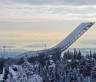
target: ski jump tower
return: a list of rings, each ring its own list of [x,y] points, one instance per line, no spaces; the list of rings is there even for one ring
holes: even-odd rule
[[[27,57],[36,56],[39,54],[45,54],[46,55],[53,54],[53,55],[57,52],[63,52],[64,51],[69,47],[82,35],[93,25],[94,25],[94,22],[83,22],[85,23],[81,23],[75,30],[72,31],[74,32],[72,32],[61,42],[57,45],[51,48],[45,50],[33,51],[27,52],[17,56],[17,58],[20,57],[25,57],[23,56],[27,55]]]
[[[56,46],[58,48],[62,51],[66,50],[66,49],[72,45],[75,41],[89,29],[94,23],[95,22],[89,22],[85,23],[82,23],[71,33],[61,42]]]
[[[55,56],[59,57],[61,53],[67,49],[69,47],[82,35],[92,26],[94,25],[94,22],[84,22],[86,23],[82,23],[74,30],[72,31],[74,32],[72,32],[62,41],[57,45],[51,48],[45,50],[33,51],[27,52],[19,55],[13,58],[11,58],[13,59],[6,62],[6,67],[12,65],[12,64],[17,62],[23,57],[27,56],[27,58],[33,57],[37,57],[42,54],[43,55],[53,55],[53,57],[57,57]],[[14,59],[14,63],[13,61]]]

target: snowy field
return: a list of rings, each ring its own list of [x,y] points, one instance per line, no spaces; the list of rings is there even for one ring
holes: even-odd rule
[[[0,81],[2,81],[3,75],[4,74],[0,74]]]

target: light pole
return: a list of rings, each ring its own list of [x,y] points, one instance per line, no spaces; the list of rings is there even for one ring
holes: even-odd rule
[[[3,57],[2,55],[3,61],[3,69],[5,66],[5,46],[3,46]]]
[[[3,46],[4,51],[3,54],[3,58],[5,58],[5,46]]]
[[[46,44],[44,45],[45,47],[45,51],[46,49]]]

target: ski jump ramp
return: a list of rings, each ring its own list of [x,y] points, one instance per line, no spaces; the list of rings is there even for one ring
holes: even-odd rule
[[[72,31],[74,32],[72,32],[61,42],[57,45],[51,48],[45,50],[33,51],[27,52],[19,55],[13,58],[12,59],[12,60],[7,61],[5,66],[7,67],[8,65],[12,65],[12,64],[17,62],[23,57],[27,57],[28,58],[33,57],[37,57],[42,54],[43,55],[57,55],[55,54],[59,52],[60,53],[61,53],[67,49],[69,47],[82,35],[92,26],[96,23],[92,22],[84,22],[86,23],[82,23],[74,30]]]
[[[62,52],[66,50],[68,48],[81,36],[91,27],[96,23],[93,22],[86,22],[82,23],[74,30],[62,41],[57,45],[51,48],[45,50],[31,51],[21,54],[15,57],[16,59],[21,58],[27,56],[28,58],[37,56],[41,54],[49,55],[53,55],[58,52]]]
[[[85,22],[87,23],[82,23],[74,30],[72,31],[74,32],[72,32],[61,42],[56,46],[58,48],[62,50],[60,51],[64,51],[65,50],[70,46],[82,35],[95,23],[93,22]]]
[[[45,55],[52,54],[58,52],[63,52],[64,51],[69,47],[82,35],[92,26],[96,23],[93,22],[83,22],[85,23],[81,23],[75,30],[72,31],[74,32],[72,32],[61,42],[57,45],[51,48],[45,50],[33,51],[28,52],[18,55],[17,58],[20,57],[25,57],[23,56],[27,55],[27,57],[37,56],[39,54],[47,54]]]

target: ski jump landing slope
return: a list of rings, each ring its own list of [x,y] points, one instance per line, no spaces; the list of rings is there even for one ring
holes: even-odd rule
[[[92,26],[94,25],[94,22],[83,22],[85,23],[81,23],[75,30],[72,30],[74,31],[70,33],[64,40],[54,47],[44,50],[37,51],[33,51],[27,52],[17,56],[16,58],[20,58],[26,56],[27,54],[27,57],[38,56],[38,54],[47,54],[45,55],[53,54],[57,52],[61,52],[64,51],[69,47],[82,35]]]

